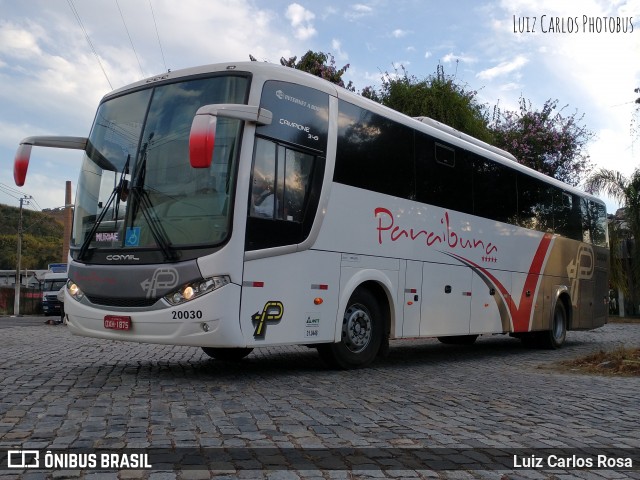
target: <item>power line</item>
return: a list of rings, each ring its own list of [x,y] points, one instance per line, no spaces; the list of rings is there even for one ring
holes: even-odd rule
[[[0,188],[2,188],[5,190],[10,191],[15,194],[19,196],[23,196],[24,194],[23,192],[7,185],[2,183],[0,183]]]
[[[110,81],[94,46],[91,41],[87,32],[83,25],[79,14],[76,9],[74,3],[73,5],[73,0],[67,0],[68,3],[78,23],[79,24],[92,51],[97,60],[100,67],[112,91],[113,87]]]
[[[6,195],[13,198],[17,200],[25,196],[25,192],[17,190],[5,184],[0,183],[0,191]]]
[[[121,18],[124,26],[131,45],[133,51],[139,66],[143,79],[145,76],[135,48],[130,34],[128,29],[121,9],[119,5],[118,0],[114,0],[120,13]]]
[[[166,71],[168,71],[162,46],[160,39],[159,32],[156,21],[153,9],[151,0],[149,0],[149,4],[151,11],[152,16],[159,45],[163,62],[165,70]]]

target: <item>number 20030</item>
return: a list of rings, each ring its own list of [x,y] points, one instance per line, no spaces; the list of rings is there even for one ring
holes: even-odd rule
[[[172,318],[175,319],[185,320],[188,319],[202,319],[203,315],[203,312],[199,310],[190,310],[186,311],[172,311]]]

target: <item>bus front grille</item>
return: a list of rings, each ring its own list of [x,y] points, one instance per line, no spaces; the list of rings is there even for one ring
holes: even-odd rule
[[[101,296],[87,295],[88,300],[93,304],[97,305],[117,307],[149,307],[153,305],[157,302],[157,299],[137,298],[102,297]]]

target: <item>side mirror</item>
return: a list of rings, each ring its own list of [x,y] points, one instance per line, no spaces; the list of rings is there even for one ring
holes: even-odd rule
[[[25,182],[30,159],[32,145],[28,144],[20,144],[15,156],[14,163],[14,180],[16,185],[22,187]]]
[[[216,116],[206,115],[196,115],[192,123],[189,141],[189,155],[190,163],[192,168],[207,168],[211,165],[215,143],[215,137],[217,121]]]
[[[38,146],[71,149],[78,149],[82,150],[86,149],[88,139],[84,137],[50,136],[35,136],[33,137],[28,137],[22,140],[16,153],[14,161],[14,180],[17,186],[23,186],[25,182],[31,153],[32,146]]]
[[[215,143],[215,138],[217,121],[217,117],[236,119],[255,123],[258,125],[267,125],[271,123],[273,114],[269,111],[260,107],[240,104],[213,104],[204,106],[198,109],[192,123],[189,140],[189,155],[192,168],[207,168],[211,165]]]

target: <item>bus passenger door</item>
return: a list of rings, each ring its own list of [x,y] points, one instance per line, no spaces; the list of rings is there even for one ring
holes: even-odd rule
[[[420,336],[463,335],[469,334],[470,330],[471,286],[472,271],[467,267],[463,266],[429,263],[425,263],[423,267],[422,301],[421,310]]]
[[[421,311],[423,263],[416,261],[407,261],[406,265],[404,289],[404,294],[400,292],[401,298],[404,298],[403,307],[403,316],[402,337],[416,337],[420,335],[420,315]]]

